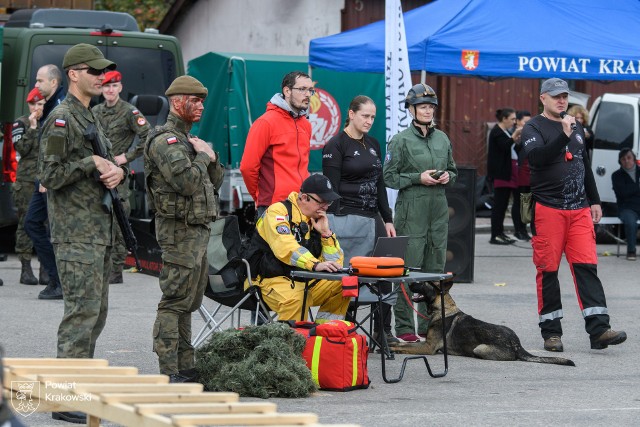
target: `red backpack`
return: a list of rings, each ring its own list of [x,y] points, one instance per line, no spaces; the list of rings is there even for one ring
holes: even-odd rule
[[[294,327],[297,332],[302,334],[308,339],[303,355],[314,381],[320,389],[334,391],[348,391],[356,389],[368,388],[370,383],[367,367],[367,360],[369,350],[365,336],[355,332],[357,327],[354,323],[341,320],[333,320],[319,325],[308,322],[297,322]]]

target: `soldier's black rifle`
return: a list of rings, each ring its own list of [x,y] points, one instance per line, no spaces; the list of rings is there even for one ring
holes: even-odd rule
[[[126,248],[134,256],[136,267],[140,272],[142,270],[139,259],[137,255],[137,241],[130,224],[123,205],[116,188],[110,189],[104,186],[105,196],[102,201],[102,208],[105,213],[109,213],[114,212],[120,229],[122,233]],[[94,154],[108,160],[107,154],[104,148],[105,146],[101,143],[99,134],[96,125],[91,122],[85,130],[84,137],[91,142]],[[96,179],[99,180],[100,173],[96,171]]]

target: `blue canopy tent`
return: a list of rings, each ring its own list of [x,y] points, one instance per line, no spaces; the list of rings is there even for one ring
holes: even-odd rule
[[[438,0],[404,14],[410,66],[412,70],[445,75],[496,77],[543,78],[554,76],[569,79],[608,80],[640,80],[640,49],[636,41],[640,39],[640,2],[636,0],[532,0],[517,2],[510,0]],[[310,40],[310,66],[339,71],[384,73],[385,31],[384,20],[363,27],[331,36]]]

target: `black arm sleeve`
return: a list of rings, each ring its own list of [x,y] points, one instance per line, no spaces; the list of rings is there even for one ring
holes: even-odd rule
[[[392,212],[389,205],[386,188],[382,174],[381,174],[378,180],[377,185],[377,194],[378,208],[384,222],[387,223],[391,223],[393,220],[392,216]]]
[[[601,204],[597,187],[591,166],[588,157],[584,149],[583,161],[585,166],[585,191],[589,204],[592,205]]]
[[[323,166],[323,173],[329,180],[334,189],[337,189],[339,192],[339,183],[341,175],[341,169],[337,167],[331,166]],[[327,212],[336,214],[335,213],[339,212],[340,198],[333,203],[328,207]]]
[[[565,133],[561,133],[554,140],[543,146],[536,147],[532,149],[528,156],[529,163],[533,166],[540,167],[552,161],[564,150],[570,139]]]
[[[339,149],[339,145],[340,133],[331,139],[325,146],[323,150],[322,171],[324,175],[328,178],[336,192],[340,193],[340,183],[342,171],[342,153]],[[340,199],[338,199],[328,208],[327,212],[335,214],[335,213],[339,212],[340,204]]]

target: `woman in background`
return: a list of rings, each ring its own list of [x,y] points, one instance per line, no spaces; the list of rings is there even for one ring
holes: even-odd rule
[[[576,121],[580,122],[583,126],[585,137],[585,142],[590,159],[593,148],[594,140],[594,136],[592,131],[589,126],[589,112],[583,106],[579,105],[574,105],[568,109],[567,114],[575,117]]]
[[[396,236],[383,179],[380,146],[377,140],[368,134],[374,122],[376,111],[375,103],[368,96],[358,95],[350,102],[345,129],[330,140],[323,149],[323,174],[329,179],[341,198],[332,204],[328,211],[331,228],[339,239],[340,245],[344,252],[345,265],[354,256],[368,256],[372,254],[377,237],[381,236],[390,237]],[[383,303],[382,308],[384,316],[383,322],[388,343],[398,343],[391,331],[391,305]],[[359,292],[364,293],[369,289],[362,287]],[[374,338],[379,333],[374,328]]]

